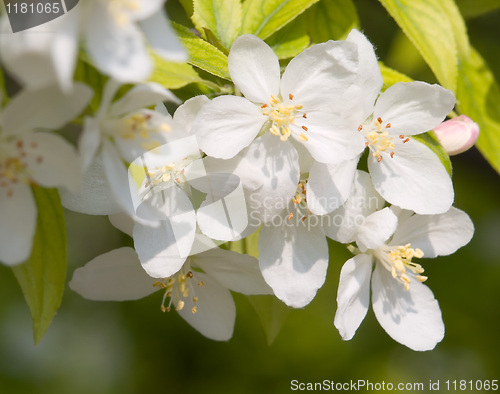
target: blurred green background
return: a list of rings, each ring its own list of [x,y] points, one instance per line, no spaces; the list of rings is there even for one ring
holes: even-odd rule
[[[160,313],[161,294],[156,294],[137,302],[110,303],[88,301],[67,289],[62,306],[47,334],[39,346],[33,344],[30,315],[10,269],[0,265],[0,393],[102,394],[152,392],[185,393],[288,393],[293,379],[303,382],[366,380],[373,382],[416,383],[439,379],[444,392],[446,380],[500,380],[500,253],[500,178],[474,149],[453,158],[456,206],[470,214],[477,230],[471,243],[452,256],[422,261],[429,279],[427,283],[440,303],[446,328],[445,339],[431,352],[414,352],[395,342],[380,328],[371,310],[353,340],[344,343],[333,325],[337,284],[341,265],[351,255],[342,247],[331,244],[331,258],[327,281],[314,301],[304,309],[291,311],[280,333],[272,345],[268,346],[257,316],[247,298],[235,294],[238,311],[234,336],[228,343],[218,343],[204,338],[174,313]],[[435,82],[431,72],[378,2],[370,0],[356,2],[364,31],[375,45],[379,56],[385,63],[417,79]],[[93,217],[67,212],[67,224],[69,235],[69,280],[73,270],[100,254],[130,242],[109,224],[106,217]],[[471,41],[488,62],[500,81],[500,11],[491,13],[466,19]],[[462,6],[471,8],[471,2],[461,1]]]

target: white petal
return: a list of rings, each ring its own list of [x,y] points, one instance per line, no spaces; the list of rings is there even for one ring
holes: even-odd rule
[[[199,95],[191,98],[186,101],[180,106],[176,110],[173,117],[174,121],[176,122],[184,129],[190,134],[196,134],[198,131],[192,128],[193,123],[196,117],[205,104],[209,103],[210,101],[207,97],[203,95]]]
[[[250,206],[252,211],[264,222],[270,220],[288,206],[289,201],[294,195],[298,185],[300,174],[298,155],[292,144],[288,142],[282,142],[279,138],[267,133],[257,139],[246,149],[240,154],[247,162],[252,172],[252,178],[258,177],[261,181],[261,186],[256,190],[251,191],[250,196]]]
[[[134,207],[130,190],[127,169],[118,154],[117,150],[107,139],[103,144],[101,155],[103,166],[108,184],[114,196],[114,200],[121,206],[121,208],[131,216],[135,216],[136,213]]]
[[[151,276],[159,278],[169,277],[180,269],[191,251],[196,231],[196,216],[192,205],[188,197],[181,189],[175,185],[161,192],[164,205],[161,208],[161,212],[165,214],[166,218],[160,222],[158,227],[136,224],[133,231],[134,245],[145,270]]]
[[[451,207],[454,197],[453,184],[445,168],[437,156],[425,145],[412,139],[407,143],[403,143],[398,139],[394,150],[395,154],[392,159],[387,152],[382,152],[383,159],[379,162],[370,154],[368,160],[368,167],[376,190],[390,203],[405,209],[409,209],[421,214],[433,214],[446,212]]]
[[[202,334],[208,338],[220,341],[227,341],[232,337],[236,313],[236,309],[231,295],[229,291],[218,283],[214,278],[199,272],[194,272],[193,280],[197,282],[203,281],[204,285],[195,288],[195,294],[198,300],[195,304],[190,297],[184,300],[185,304],[183,308],[178,312],[183,319]],[[196,313],[191,312],[193,307],[196,307]]]
[[[360,110],[360,119],[365,119],[372,114],[375,101],[379,94],[383,85],[383,81],[378,62],[373,46],[364,35],[354,28],[349,34],[346,41],[352,42],[356,44],[358,48],[359,65],[357,79],[355,85],[360,89],[358,98],[362,101],[360,106],[358,101],[358,106]]]
[[[356,75],[358,62],[357,47],[354,43],[343,41],[330,41],[326,43],[313,45],[291,60],[282,76],[281,87],[281,95],[286,101],[291,93],[294,97],[294,103],[303,105],[305,111],[329,109],[334,101],[341,99],[343,93],[354,81]]]
[[[315,297],[317,290],[324,284],[328,263],[328,247],[324,233],[318,225],[307,228],[307,219],[299,228],[294,225],[288,226],[286,216],[280,216],[280,223],[275,222],[261,228],[259,236],[259,262],[261,270],[266,281],[271,287],[277,297],[290,307],[299,308],[306,306]]]
[[[152,16],[161,11],[165,3],[165,0],[150,0],[146,1],[142,1],[134,2],[132,7],[128,6],[127,2],[122,2],[123,5],[122,8],[129,16],[133,21],[143,20]]]
[[[398,222],[397,217],[390,208],[385,208],[381,210],[373,213],[367,217],[363,225],[360,225],[356,233],[356,242],[361,252],[365,252],[368,249],[376,249],[386,242],[395,232]]]
[[[88,169],[94,159],[96,155],[101,142],[101,133],[98,119],[88,117],[84,117],[84,123],[83,130],[80,136],[78,144],[78,148],[82,163],[82,170],[84,171]]]
[[[452,92],[437,85],[432,85],[419,81],[405,83],[401,82],[393,85],[386,90],[377,100],[374,110],[374,119],[381,117],[384,123],[390,123],[391,127],[387,130],[392,134],[397,135],[403,134],[406,135],[412,135],[422,133],[430,130],[440,124],[453,108],[455,104],[455,97]]]
[[[217,280],[223,286],[229,289],[246,295],[259,294],[273,294],[271,289],[266,283],[260,271],[257,259],[245,254],[242,254],[231,251],[215,248],[190,258],[192,262],[206,273]]]
[[[95,2],[91,14],[92,18],[88,19],[85,31],[87,49],[97,68],[106,74],[121,82],[135,82],[145,80],[149,75],[152,70],[152,62],[145,47],[142,35],[138,28],[132,24],[120,25],[108,14],[106,5],[99,2]]]
[[[449,211],[443,214],[435,215],[414,215],[403,221],[401,221],[391,242],[392,245],[404,245],[411,242],[412,248],[420,248],[424,253],[424,257],[431,258],[441,255],[450,255],[470,241],[474,232],[474,226],[468,215],[464,212],[453,207]]]
[[[352,159],[361,153],[365,148],[365,141],[361,134],[354,128],[350,122],[332,113],[312,111],[307,113],[307,119],[302,118],[295,124],[291,125],[294,136],[310,153],[313,158],[318,161],[324,163],[339,163],[342,161]],[[303,134],[307,136],[307,142],[297,136]],[[304,133],[304,127],[308,130]]]
[[[8,195],[6,190],[1,186],[0,191],[0,261],[8,265],[13,265],[24,262],[31,254],[37,219],[37,208],[30,187],[23,183],[19,182],[8,187],[12,194]]]
[[[178,102],[179,100],[168,90],[156,83],[151,82],[149,83],[135,86],[131,89],[121,98],[112,104],[109,111],[109,116],[116,117],[130,113],[148,107],[155,105],[159,102],[167,101]]]
[[[82,267],[75,270],[69,285],[71,289],[87,299],[99,301],[117,301],[136,300],[151,294],[160,288],[153,285],[156,280],[148,275],[142,268],[136,253],[131,247],[122,247],[101,255],[95,258]]]
[[[245,196],[242,184],[240,178],[231,174],[209,174],[204,180],[208,187],[206,199],[202,203],[197,212],[197,221],[201,231],[206,235],[214,239],[226,241],[233,240],[241,235],[248,226],[248,216]],[[202,190],[196,185],[200,182],[200,178],[195,182],[191,182],[191,185],[199,190]]]
[[[344,204],[350,194],[356,171],[359,158],[344,161],[339,164],[326,164],[315,162],[310,170],[307,186],[307,202],[309,210],[314,214],[321,215],[329,213],[337,209]]]
[[[80,162],[72,145],[71,145],[58,135],[42,132],[37,133],[26,133],[20,139],[23,143],[23,148],[26,153],[25,159],[32,179],[39,184],[45,187],[49,187],[63,186],[72,192],[77,190],[81,180]]]
[[[335,316],[334,323],[340,334],[343,340],[350,340],[363,320],[368,310],[369,305],[370,287],[370,281],[372,273],[372,257],[365,254],[360,254],[348,260],[343,266],[341,271],[338,291],[337,296],[337,310]]]
[[[28,131],[38,128],[58,129],[77,116],[87,105],[93,93],[90,88],[80,83],[75,83],[74,87],[70,93],[65,94],[60,91],[58,87],[54,86],[33,90],[24,90],[13,98],[5,108],[1,120],[2,132],[10,135]]]
[[[390,336],[396,341],[414,350],[423,351],[432,349],[444,338],[444,326],[439,305],[430,289],[425,285],[415,280],[411,283],[408,291],[405,290],[403,285],[394,279],[386,269],[377,265],[372,277],[372,295],[373,309],[379,323]]]
[[[74,194],[63,188],[59,190],[61,197],[62,203],[64,207],[73,211],[93,215],[98,215],[113,214],[122,211],[122,207],[117,203],[106,176],[102,162],[102,158],[99,154],[92,162],[86,171],[83,173],[79,189]]]
[[[239,37],[235,40],[231,48],[228,58],[228,67],[231,78],[235,85],[243,94],[249,100],[256,103],[267,103],[272,95],[278,95],[279,91],[280,77],[280,68],[277,56],[273,51],[264,41],[253,35],[248,34]]]
[[[259,132],[267,118],[261,112],[258,107],[244,98],[233,96],[219,96],[208,103],[202,108],[192,126],[193,130],[197,137],[201,148],[208,155],[217,158],[228,159],[233,157],[252,142]]]
[[[62,15],[55,19],[27,30],[11,34],[6,32],[8,23],[7,17],[3,18],[0,28],[2,32],[0,36],[0,52],[2,56],[2,61],[12,74],[21,81],[23,85],[29,88],[36,88],[58,84],[64,91],[70,91],[73,84],[73,77],[78,51],[78,33],[80,21],[80,15],[77,9],[72,12]]]
[[[164,10],[160,9],[148,18],[140,22],[141,27],[150,44],[159,55],[170,61],[181,62],[185,62],[189,59],[185,48],[181,44],[170,24],[166,17]],[[141,2],[142,5],[147,2]]]
[[[358,170],[355,175],[350,196],[342,207],[328,215],[330,218],[331,225],[323,227],[327,236],[341,243],[349,243],[354,241],[356,232],[365,222],[365,218],[377,210],[382,208],[385,202],[381,196],[375,190],[370,177],[366,172]]]
[[[128,235],[131,237],[133,236],[133,232],[134,222],[132,218],[124,213],[119,212],[121,213],[116,213],[108,216],[108,218],[110,222],[115,228]]]

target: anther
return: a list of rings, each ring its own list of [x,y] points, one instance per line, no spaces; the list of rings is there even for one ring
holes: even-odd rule
[[[377,122],[380,124],[382,124],[382,120],[379,116],[377,119]]]
[[[386,128],[390,128],[391,127],[391,123],[386,123],[388,124],[384,127]]]
[[[293,213],[289,213],[288,217],[286,218],[289,220],[291,220],[293,217]]]
[[[399,135],[400,140],[401,139],[404,139],[406,137],[403,135]]]
[[[197,285],[200,287],[204,285],[204,282],[202,281],[200,281]]]
[[[381,162],[382,160],[382,156],[378,156],[377,161],[377,162]]]
[[[361,131],[363,128],[362,124],[361,126],[360,124],[357,129],[359,131]]]
[[[306,126],[302,126],[302,128],[303,130],[308,131],[308,128]]]
[[[269,106],[267,105],[269,104],[264,104],[260,107],[263,109]]]
[[[294,97],[295,96],[290,93],[289,95],[289,99],[292,100],[293,100]]]
[[[307,118],[307,116],[305,112],[302,116],[303,118]]]
[[[393,150],[390,154],[390,157],[393,158],[394,157],[394,153]]]
[[[192,312],[194,315],[197,311],[197,307],[195,306],[193,306],[191,312],[192,310]]]
[[[410,138],[405,138],[407,139],[403,140],[403,143],[406,143],[410,141]]]
[[[192,271],[189,271],[186,275],[187,278],[192,278],[193,276],[193,275]]]

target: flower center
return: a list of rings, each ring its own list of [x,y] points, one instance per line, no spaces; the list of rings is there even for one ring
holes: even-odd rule
[[[130,17],[128,13],[138,11],[140,8],[140,4],[139,0],[108,0],[108,4],[109,10],[111,14],[114,18],[116,22],[119,26],[126,26],[130,21]]]
[[[365,145],[370,148],[374,157],[375,157],[379,163],[382,159],[381,151],[382,152],[390,151],[390,157],[394,158],[394,150],[395,146],[393,138],[386,129],[390,129],[392,124],[388,123],[384,124],[383,120],[379,117],[373,122],[358,126],[358,131],[362,132],[366,140]],[[400,135],[399,138],[404,140],[404,144],[410,140],[403,135]]]
[[[12,186],[20,182],[27,184],[30,182],[30,177],[28,172],[26,159],[27,155],[23,140],[18,140],[13,144],[8,144],[5,148],[0,150],[0,191],[5,191],[7,198],[11,198],[13,194]],[[40,165],[43,161],[43,156],[39,155],[36,158],[36,162]],[[30,145],[30,149],[36,149],[37,145],[34,141]]]
[[[293,203],[291,211],[296,211],[294,212],[290,212],[287,218],[288,220],[292,220],[292,218],[299,216],[298,220],[305,221],[310,213],[310,212],[307,206],[306,187],[307,181],[300,181],[297,188],[294,196],[291,200],[291,203]]]
[[[374,255],[392,275],[396,279],[404,285],[405,290],[409,290],[411,280],[406,271],[409,270],[415,274],[418,281],[423,282],[427,281],[427,277],[421,275],[424,271],[423,267],[419,264],[412,262],[412,258],[422,258],[424,254],[421,250],[417,248],[415,249],[411,248],[411,243],[404,246],[389,246],[385,245],[375,251]]]
[[[264,115],[269,117],[269,119],[272,123],[270,130],[271,134],[278,136],[282,141],[286,141],[291,136],[292,132],[290,125],[295,123],[295,116],[302,116],[303,118],[307,118],[307,114],[298,112],[304,107],[299,104],[284,104],[279,98],[272,94],[269,101],[269,104],[265,104],[261,106],[261,110]],[[309,140],[305,133],[308,130],[306,126],[302,126],[303,131],[299,134],[298,139],[304,142]],[[291,102],[294,97],[292,94],[288,94]]]
[[[149,150],[155,149],[161,145],[160,141],[152,140],[151,134],[157,134],[161,132],[166,132],[171,131],[171,127],[166,123],[162,123],[159,125],[152,124],[152,115],[148,113],[138,112],[121,119],[118,130],[118,136],[125,140],[135,140],[139,139],[143,140],[141,145],[144,149]]]
[[[147,194],[154,190],[157,186],[173,181],[180,187],[187,185],[187,178],[184,173],[187,166],[193,162],[193,158],[186,157],[177,162],[168,164],[159,168],[151,169],[148,168],[146,172],[146,182],[144,186],[144,190],[142,193],[142,199],[146,198]],[[161,191],[161,188],[156,191]]]
[[[170,312],[173,303],[175,310],[179,311],[182,310],[189,299],[194,303],[198,303],[198,298],[195,294],[195,286],[200,287],[204,285],[204,281],[200,281],[194,284],[194,275],[193,271],[189,270],[189,264],[186,264],[177,274],[167,278],[160,279],[153,284],[155,286],[165,290],[165,292],[162,300],[161,309],[162,312]],[[197,312],[197,306],[192,306],[191,311],[193,314]],[[168,298],[168,305],[164,305]]]

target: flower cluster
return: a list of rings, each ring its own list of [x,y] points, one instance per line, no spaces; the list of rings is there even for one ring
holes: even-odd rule
[[[210,339],[228,340],[232,335],[236,310],[229,290],[247,294],[273,294],[290,307],[301,308],[309,304],[325,281],[329,259],[327,238],[345,244],[354,255],[341,269],[335,324],[344,340],[351,339],[368,310],[371,287],[373,309],[379,322],[393,339],[415,350],[430,350],[443,338],[444,328],[438,304],[427,285],[420,259],[451,254],[471,240],[474,226],[466,214],[453,206],[454,192],[450,174],[434,151],[414,136],[436,128],[455,107],[453,92],[422,82],[396,83],[383,91],[383,81],[373,46],[362,33],[354,29],[345,40],[313,45],[292,59],[283,71],[276,55],[265,42],[253,35],[241,35],[233,43],[227,59],[235,94],[215,97],[194,96],[183,103],[161,85],[143,82],[153,69],[145,41],[170,60],[185,59],[185,52],[173,36],[162,12],[163,0],[145,2],[90,0],[64,17],[50,22],[58,41],[37,34],[1,35],[2,63],[27,87],[0,111],[0,261],[13,266],[29,258],[36,226],[36,206],[29,186],[58,187],[65,208],[92,215],[109,215],[112,223],[133,238],[134,248],[125,247],[103,254],[75,271],[69,287],[92,300],[134,300],[162,290],[161,311],[175,310],[191,325]],[[104,87],[98,109],[84,113],[77,150],[58,135],[40,129],[56,130],[77,117],[90,102],[90,88],[73,80],[77,47],[80,41],[97,70],[111,77]],[[227,250],[222,243],[241,240],[258,231],[258,259]],[[179,106],[172,117],[164,105],[166,101]],[[36,112],[27,119],[22,112],[36,104]],[[358,169],[361,158],[367,161],[368,172]]]

